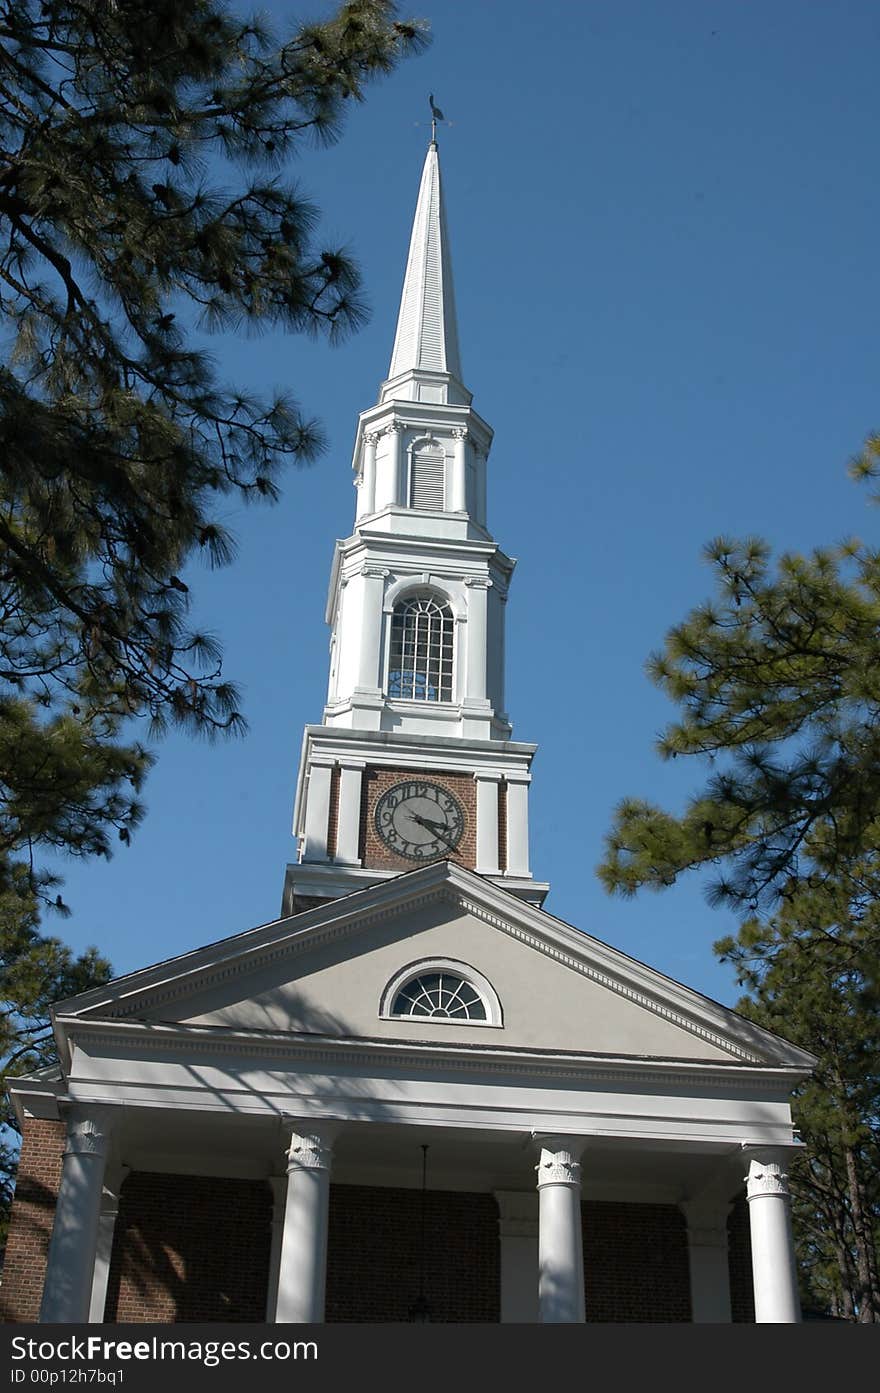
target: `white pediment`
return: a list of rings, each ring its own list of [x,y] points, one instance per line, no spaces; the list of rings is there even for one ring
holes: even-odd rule
[[[514,897],[483,878],[450,863],[439,863],[288,919],[257,928],[113,982],[58,1006],[58,1014],[184,1024],[219,1029],[492,1048],[651,1060],[681,1060],[810,1068],[811,1056],[712,1001]],[[389,983],[411,967],[438,960],[455,961],[491,985],[500,1006],[500,1021],[486,1023],[390,1018],[381,1011]]]

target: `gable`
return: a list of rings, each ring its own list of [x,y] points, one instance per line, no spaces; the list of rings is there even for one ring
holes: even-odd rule
[[[165,1001],[144,1013],[148,1019],[208,1026],[381,1039],[405,1039],[450,1044],[714,1061],[741,1059],[742,1053],[673,1016],[658,1003],[637,1000],[634,992],[599,981],[547,950],[521,939],[446,899],[383,917],[347,935],[299,947],[293,941],[288,952],[248,971],[246,966],[223,981],[176,1001]],[[502,1027],[431,1020],[381,1019],[380,1000],[389,982],[407,967],[432,958],[456,959],[485,977],[499,997],[503,1014]]]

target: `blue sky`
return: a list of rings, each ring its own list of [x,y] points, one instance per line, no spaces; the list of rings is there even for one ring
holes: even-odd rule
[[[357,413],[373,403],[387,367],[426,134],[429,90],[454,124],[440,135],[465,379],[496,435],[490,462],[489,527],[518,565],[508,608],[508,704],[516,738],[539,742],[532,788],[532,869],[553,884],[548,910],[725,1003],[738,995],[730,970],[715,961],[711,943],[734,926],[731,916],[708,908],[696,880],[627,902],[608,898],[593,874],[615,803],[629,793],[678,806],[701,775],[685,761],[661,765],[652,744],[673,711],[644,675],[644,661],[666,630],[710,592],[701,546],[717,533],[766,535],[778,548],[804,549],[854,533],[876,537],[878,518],[845,474],[846,460],[877,425],[878,218],[876,65],[880,6],[810,0],[612,0],[431,0],[413,10],[431,20],[433,46],[368,93],[335,148],[305,154],[290,171],[322,209],[326,241],[350,244],[362,265],[373,317],[365,330],[336,350],[298,337],[218,338],[211,343],[223,376],[252,388],[288,387],[325,424],[330,448],[314,469],[289,474],[280,506],[223,514],[239,538],[239,559],[227,572],[194,574],[198,620],[223,637],[228,675],[244,687],[248,738],[214,746],[174,736],[164,742],[144,795],[150,810],[140,831],[111,861],[62,866],[73,917],[56,928],[77,948],[95,942],[123,972],[278,916],[285,862],[293,859],[292,802],[303,724],[321,720],[329,638],[322,618],[334,538],[349,534],[355,509],[349,462]],[[303,12],[278,3],[262,8],[281,18]]]

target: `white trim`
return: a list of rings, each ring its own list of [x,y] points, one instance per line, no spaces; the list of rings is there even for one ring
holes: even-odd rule
[[[390,916],[447,900],[576,971],[738,1057],[742,1063],[791,1066],[804,1078],[816,1064],[815,1056],[617,950],[515,897],[507,890],[451,861],[440,861],[391,878],[286,920],[274,921],[122,977],[57,1004],[52,1013],[63,1061],[65,1046],[59,1018],[77,1013],[111,1011],[114,1016],[140,1015],[220,982],[274,962],[325,942],[345,940],[373,923],[387,923]]]
[[[388,982],[381,995],[378,1014],[381,1019],[397,1021],[412,1021],[424,1024],[426,1019],[424,1015],[408,1015],[392,1014],[392,1006],[398,992],[413,978],[434,972],[447,972],[454,973],[469,985],[481,996],[486,1012],[486,1020],[431,1017],[431,1023],[453,1026],[486,1026],[503,1028],[503,1011],[499,997],[486,977],[468,964],[444,957],[432,957],[414,961],[403,968]]]
[[[390,617],[399,603],[410,598],[429,598],[439,599],[451,609],[454,619],[458,622],[466,619],[466,611],[462,603],[459,587],[461,579],[438,575],[422,570],[417,573],[402,575],[386,586],[383,601],[383,612]]]

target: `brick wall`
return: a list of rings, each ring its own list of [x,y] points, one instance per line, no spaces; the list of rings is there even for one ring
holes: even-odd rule
[[[269,1184],[261,1181],[134,1172],[124,1181],[114,1239],[105,1318],[107,1322],[264,1321],[268,1283],[272,1200]]]
[[[106,1317],[107,1322],[264,1321],[268,1278],[272,1194],[266,1182],[133,1172],[123,1185],[111,1264]],[[330,1203],[327,1302],[328,1322],[405,1322],[419,1291],[421,1247],[421,1195],[418,1190],[333,1184]],[[683,1217],[676,1206],[587,1202],[583,1207],[587,1321],[678,1322],[691,1320],[686,1231]],[[500,1315],[500,1258],[497,1208],[492,1195],[429,1191],[426,1198],[427,1294],[434,1322],[497,1322]],[[0,1313],[6,1322],[32,1322],[38,1316],[65,1136],[63,1123],[27,1122],[0,1296]],[[754,1322],[747,1203],[736,1203],[728,1223],[733,1321]]]
[[[421,1192],[417,1190],[334,1184],[331,1188],[326,1315],[327,1322],[406,1322],[420,1289],[421,1229]],[[433,1322],[498,1322],[500,1315],[500,1264],[497,1203],[489,1194],[428,1191],[425,1198],[425,1250],[427,1257],[425,1288]]]
[[[29,1118],[25,1121],[15,1194],[0,1291],[0,1319],[6,1322],[33,1322],[38,1319],[49,1243],[53,1222],[67,1130],[62,1122],[44,1121]]]
[[[685,1218],[676,1205],[585,1202],[582,1209],[587,1322],[689,1322],[691,1318],[689,1269]]]
[[[386,790],[399,782],[416,778],[425,778],[447,789],[457,798],[465,814],[464,832],[455,853],[449,852],[447,858],[471,868],[476,865],[476,787],[473,774],[439,772],[428,770],[418,771],[402,768],[371,767],[365,770],[362,785],[361,830],[360,858],[365,866],[404,871],[412,870],[419,864],[395,854],[383,843],[375,829],[374,816],[377,801]]]
[[[331,861],[336,854],[338,837],[339,809],[341,782],[341,770],[339,765],[334,765],[331,771],[328,818],[327,845],[327,856]]]
[[[507,833],[508,829],[507,800],[508,784],[503,780],[498,787],[498,837],[499,869],[504,873],[507,869]]]
[[[730,1277],[732,1321],[737,1322],[755,1323],[748,1200],[742,1195],[734,1205],[728,1219],[728,1258]]]

